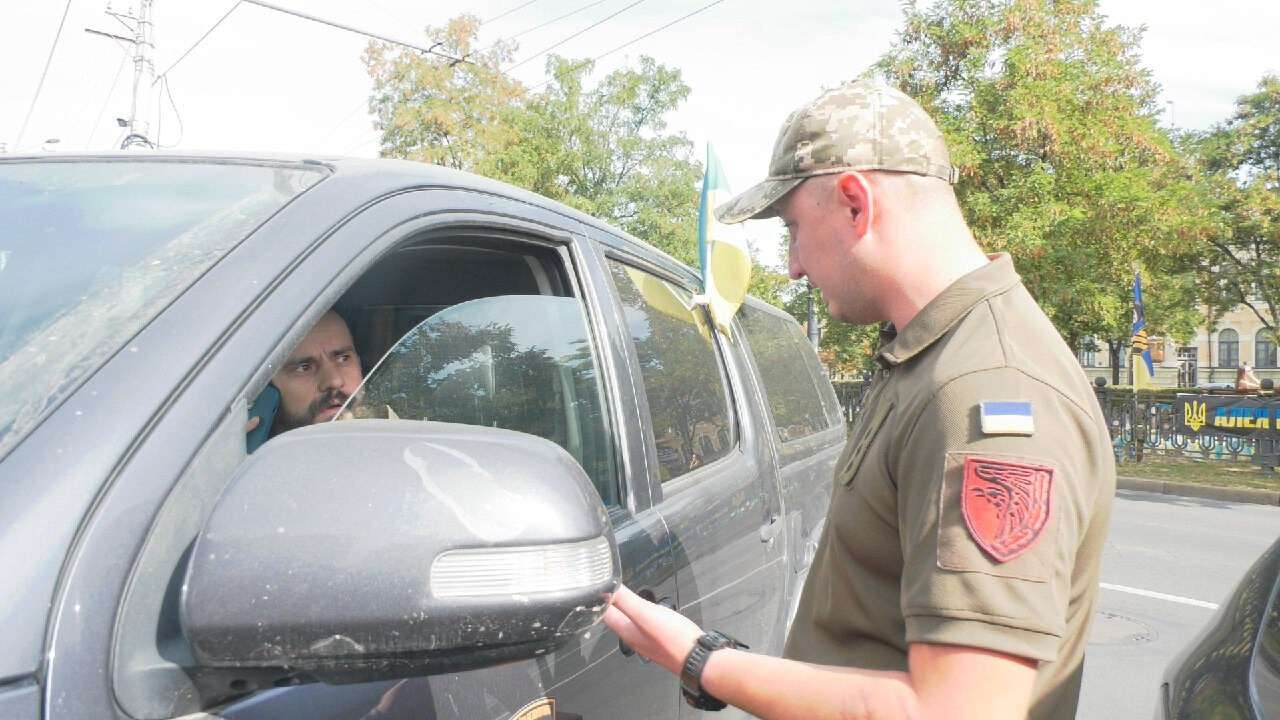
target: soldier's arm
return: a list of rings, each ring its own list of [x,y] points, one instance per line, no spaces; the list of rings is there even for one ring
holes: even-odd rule
[[[701,684],[711,695],[766,720],[797,718],[820,720],[932,720],[936,718],[1014,719],[1026,717],[1036,668],[1034,661],[980,649],[914,643],[909,650],[909,672],[886,672],[809,664],[725,648],[713,653],[705,666]],[[622,639],[642,654],[677,675],[701,630],[690,620],[669,609],[649,603],[624,588],[618,592],[604,619]]]

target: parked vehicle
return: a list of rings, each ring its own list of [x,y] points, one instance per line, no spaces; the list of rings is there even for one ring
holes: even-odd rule
[[[619,581],[763,652],[778,652],[814,551],[845,431],[835,396],[799,326],[785,314],[749,298],[727,339],[709,328],[695,271],[605,224],[534,194],[463,173],[410,162],[128,154],[4,158],[0,163],[0,652],[0,718],[493,718],[669,718],[701,715],[680,701],[676,679],[638,657],[599,622],[603,595]],[[246,454],[248,408],[301,337],[332,306],[347,318],[365,369],[357,416],[286,432]]]
[[[1162,720],[1190,720],[1202,718],[1230,718],[1266,720],[1280,717],[1280,602],[1280,543],[1279,539],[1249,569],[1236,589],[1193,643],[1172,662],[1166,671],[1156,716]]]

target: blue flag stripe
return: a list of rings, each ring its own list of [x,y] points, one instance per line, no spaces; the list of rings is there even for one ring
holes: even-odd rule
[[[1030,402],[1024,401],[987,401],[982,403],[982,413],[989,415],[1021,415],[1030,416],[1032,413],[1032,407]]]
[[[1140,273],[1135,273],[1133,288],[1134,305],[1132,332],[1136,339],[1140,331],[1145,330],[1146,325],[1141,278]],[[1154,377],[1154,368],[1149,348],[1139,354],[1150,377]]]

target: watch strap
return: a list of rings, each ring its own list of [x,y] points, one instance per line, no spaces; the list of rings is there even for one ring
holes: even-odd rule
[[[746,645],[723,633],[713,630],[705,633],[696,641],[683,664],[680,678],[682,694],[688,704],[697,709],[715,711],[725,708],[727,704],[708,693],[701,687],[701,677],[711,653],[722,648],[746,648]]]

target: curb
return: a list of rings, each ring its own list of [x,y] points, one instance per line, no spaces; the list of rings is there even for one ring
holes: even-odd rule
[[[1117,476],[1117,489],[1144,491],[1159,494],[1232,502],[1259,504],[1275,506],[1280,505],[1280,491],[1244,488],[1226,488],[1133,477]]]

